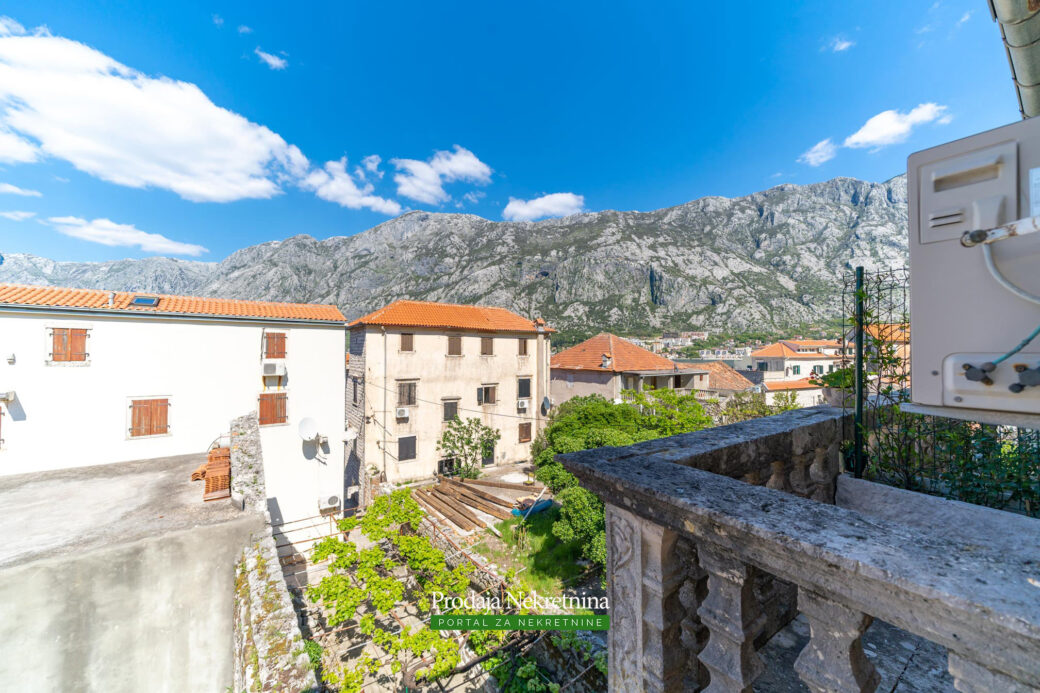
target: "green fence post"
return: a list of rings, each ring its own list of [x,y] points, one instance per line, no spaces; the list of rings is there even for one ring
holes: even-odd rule
[[[855,268],[855,403],[854,436],[854,467],[853,471],[856,478],[862,478],[865,465],[864,434],[865,367],[864,360],[864,269],[862,265]]]

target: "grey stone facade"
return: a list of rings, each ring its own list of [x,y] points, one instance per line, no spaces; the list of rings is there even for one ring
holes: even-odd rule
[[[346,427],[358,431],[358,437],[351,443],[346,446],[345,487],[360,486],[357,502],[358,510],[364,509],[371,502],[373,495],[368,470],[364,469],[366,420],[365,409],[365,327],[355,327],[349,331],[347,372],[345,397]]]
[[[797,586],[797,608],[808,620],[812,634],[793,667],[810,691],[874,691],[879,679],[862,646],[862,636],[874,617],[949,649],[949,671],[959,692],[1040,690],[1040,599],[1024,586],[1040,584],[1040,557],[1033,542],[1023,540],[1011,551],[965,542],[941,526],[917,526],[833,506],[843,416],[839,410],[819,407],[623,448],[594,450],[559,456],[565,467],[607,504],[608,580],[611,588],[612,626],[610,633],[609,688],[615,691],[749,691],[764,668],[757,652],[770,607],[761,590],[784,583]]]
[[[232,420],[230,428],[231,495],[233,499],[245,509],[263,513],[267,510],[265,480],[257,415],[255,411]]]

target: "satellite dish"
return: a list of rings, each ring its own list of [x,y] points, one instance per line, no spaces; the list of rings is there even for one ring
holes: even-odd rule
[[[301,438],[305,441],[313,441],[318,435],[318,426],[316,421],[310,417],[306,417],[299,422],[298,431]]]
[[[542,407],[543,411],[548,412],[552,407],[552,403],[549,397],[547,396],[543,398]]]
[[[344,442],[350,442],[358,438],[358,430],[351,428],[347,428],[344,434],[343,438]]]

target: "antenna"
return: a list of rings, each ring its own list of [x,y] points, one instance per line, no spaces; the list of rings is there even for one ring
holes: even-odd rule
[[[314,441],[319,436],[317,423],[313,418],[307,417],[299,421],[298,431],[301,438],[305,441]]]

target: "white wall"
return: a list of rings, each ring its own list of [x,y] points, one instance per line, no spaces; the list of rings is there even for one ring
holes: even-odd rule
[[[795,403],[800,407],[809,407],[823,403],[823,392],[822,388],[805,389],[785,391],[770,391],[766,393],[766,403],[770,405],[774,404],[777,396],[781,394],[785,395],[790,392],[795,392]]]
[[[365,425],[364,466],[386,471],[388,480],[395,481],[429,477],[436,473],[441,456],[436,446],[444,428],[442,400],[449,397],[459,397],[459,417],[478,418],[486,425],[500,430],[501,438],[495,449],[495,464],[524,462],[530,459],[530,442],[520,443],[518,427],[521,422],[532,423],[532,441],[542,425],[540,402],[549,393],[548,370],[548,335],[500,333],[489,334],[452,332],[462,336],[462,356],[447,356],[447,331],[399,328],[386,329],[384,361],[384,336],[379,327],[370,327],[366,329],[364,353],[364,413],[368,421]],[[397,381],[417,379],[417,404],[410,408],[408,420],[396,418]],[[416,435],[416,459],[401,461],[397,460],[398,438]],[[526,413],[517,409],[519,377],[532,379],[530,405]],[[477,388],[485,384],[497,384],[497,404],[477,405]],[[494,337],[494,355],[481,356],[481,337]],[[401,352],[401,332],[413,333],[413,352]],[[528,340],[528,356],[518,356],[518,340],[521,336]]]
[[[608,371],[586,371],[574,369],[551,369],[551,396],[555,407],[572,398],[593,395],[599,395],[609,400],[619,397],[622,388],[619,375]]]
[[[320,481],[332,485],[328,477],[320,475],[313,449],[305,450],[295,427],[305,415],[318,419],[321,432],[329,436],[328,467],[321,470],[342,477],[342,452],[345,332],[342,326],[208,320],[187,320],[91,314],[72,315],[0,311],[0,391],[15,390],[15,402],[2,405],[0,424],[0,475],[204,452],[217,437],[226,433],[231,419],[257,409],[257,398],[265,386],[261,373],[264,328],[288,333],[286,362],[289,424],[262,428],[268,496],[276,498],[286,518],[316,515]],[[170,434],[133,439],[129,435],[131,399],[168,398]],[[49,363],[51,327],[87,328],[87,363]]]

